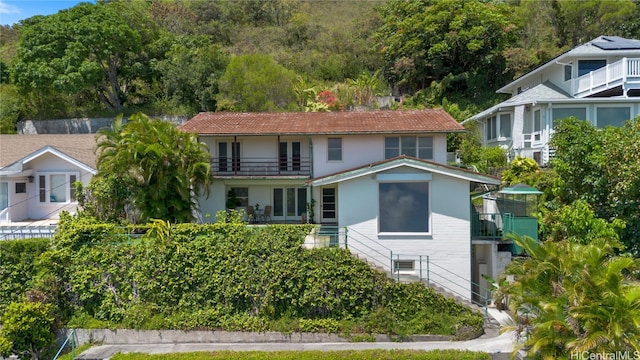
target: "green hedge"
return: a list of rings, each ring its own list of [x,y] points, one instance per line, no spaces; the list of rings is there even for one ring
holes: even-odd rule
[[[6,307],[11,303],[23,300],[27,292],[32,286],[33,279],[37,272],[35,260],[44,252],[49,249],[49,239],[28,239],[24,240],[0,240],[0,318]]]
[[[261,360],[268,359],[291,360],[340,360],[344,359],[355,360],[379,360],[394,359],[417,360],[487,360],[491,359],[489,354],[485,353],[465,351],[453,350],[413,351],[415,350],[365,350],[363,351],[304,351],[300,352],[288,351],[266,352],[232,352],[234,351],[212,352],[175,353],[169,354],[156,354],[152,355],[135,353],[133,354],[117,354],[110,358],[116,360],[202,360],[206,359],[221,360]]]
[[[273,225],[265,227],[252,227],[236,222],[201,225],[183,224],[173,225],[158,221],[143,226],[129,227],[98,223],[88,218],[78,218],[62,215],[49,251],[44,252],[39,248],[38,264],[41,271],[36,281],[27,281],[32,272],[34,255],[22,265],[27,274],[23,284],[31,283],[35,291],[55,304],[61,321],[73,327],[97,327],[151,329],[218,329],[252,331],[320,331],[346,334],[383,333],[402,336],[420,333],[470,336],[482,333],[483,317],[452,300],[447,299],[419,284],[399,284],[352,256],[348,250],[336,248],[306,250],[301,244],[311,225]],[[4,294],[0,304],[8,301]]]

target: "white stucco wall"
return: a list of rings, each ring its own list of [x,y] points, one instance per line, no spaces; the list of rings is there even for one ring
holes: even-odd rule
[[[27,183],[27,201],[22,203],[28,205],[28,219],[57,219],[61,211],[75,212],[77,207],[77,202],[53,203],[48,202],[44,203],[39,202],[38,175],[45,175],[53,173],[70,172],[76,172],[78,177],[76,181],[81,181],[86,187],[94,174],[81,167],[75,165],[55,155],[46,153],[24,164],[24,168],[33,170],[34,181],[31,183]],[[14,217],[13,221],[25,220],[15,218]]]
[[[470,282],[471,278],[470,209],[469,182],[442,175],[433,174],[429,189],[431,222],[431,234],[415,234],[381,235],[378,231],[378,183],[373,176],[365,176],[339,183],[339,226],[349,228],[349,239],[353,239],[351,246],[352,251],[362,253],[369,252],[371,257],[383,264],[391,264],[386,255],[390,250],[396,255],[400,254],[400,260],[422,255],[429,256],[430,268],[430,279],[461,294],[466,298],[470,298],[471,292]],[[355,238],[382,253],[374,256],[363,244],[357,243]],[[456,275],[451,275],[448,271]]]
[[[335,173],[345,170],[380,161],[385,159],[384,148],[384,141],[385,135],[329,136],[316,136],[312,138],[314,154],[313,156],[314,168],[313,176],[317,177]],[[433,161],[446,164],[447,159],[446,148],[446,134],[414,134],[410,136],[433,136],[433,151],[434,157]],[[328,153],[327,146],[329,137],[337,137],[342,138],[342,161],[327,161]],[[403,136],[399,134],[393,134],[393,136]]]

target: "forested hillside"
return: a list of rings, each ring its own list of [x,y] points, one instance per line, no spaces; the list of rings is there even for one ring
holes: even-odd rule
[[[368,1],[336,1],[254,0],[240,1],[180,0],[145,1],[106,0],[95,3],[83,3],[53,15],[31,17],[11,27],[0,27],[0,132],[13,132],[17,120],[93,116],[109,116],[143,111],[151,115],[162,114],[191,115],[201,111],[310,111],[348,109],[358,105],[373,106],[373,95],[392,95],[404,98],[403,107],[444,107],[460,120],[501,99],[494,91],[503,84],[575,46],[603,34],[640,39],[640,2],[633,0],[608,1],[537,0],[487,1],[462,0]]]

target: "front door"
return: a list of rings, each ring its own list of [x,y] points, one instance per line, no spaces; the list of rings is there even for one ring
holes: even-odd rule
[[[321,223],[335,223],[337,219],[336,194],[336,188],[322,188],[321,205]]]

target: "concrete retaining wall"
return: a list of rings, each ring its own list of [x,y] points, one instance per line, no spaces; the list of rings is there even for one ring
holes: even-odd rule
[[[76,118],[74,119],[31,120],[19,121],[17,125],[17,134],[88,134],[95,133],[102,128],[110,128],[115,118]],[[187,121],[189,117],[181,116],[149,116],[154,119],[161,119],[179,125]],[[125,117],[122,122],[127,122]]]
[[[153,330],[137,330],[123,329],[119,330],[101,329],[76,329],[76,336],[78,345],[94,342],[98,342],[104,345],[119,344],[168,344],[191,343],[347,343],[350,339],[342,338],[336,334],[316,333],[294,333],[288,334],[277,332],[266,332],[262,333],[250,332],[208,331]],[[452,336],[426,335],[412,337],[412,341],[450,341]],[[387,342],[394,340],[386,335],[377,335],[375,341],[380,342]],[[59,334],[58,339],[65,339],[72,330],[66,329]]]

